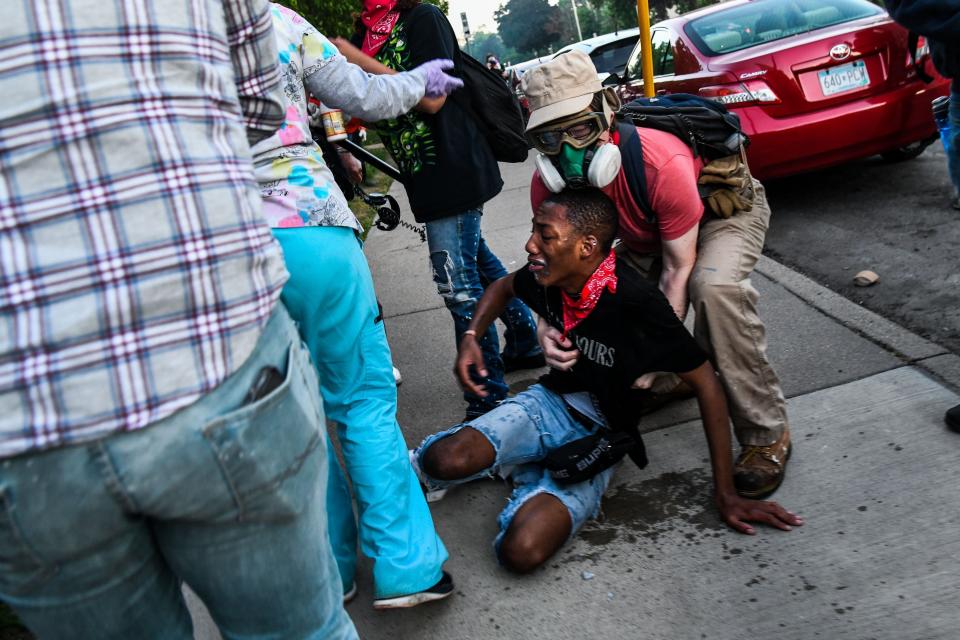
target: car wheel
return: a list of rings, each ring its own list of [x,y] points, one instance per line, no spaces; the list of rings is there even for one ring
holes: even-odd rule
[[[881,155],[887,162],[900,162],[910,160],[915,158],[922,154],[927,147],[938,138],[935,136],[930,138],[919,141],[881,153]]]

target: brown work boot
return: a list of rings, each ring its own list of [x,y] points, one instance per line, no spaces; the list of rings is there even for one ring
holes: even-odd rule
[[[734,466],[733,472],[735,488],[740,496],[753,499],[762,499],[772,494],[780,485],[784,479],[786,465],[792,449],[790,439],[789,429],[785,428],[779,439],[769,446],[744,446]]]

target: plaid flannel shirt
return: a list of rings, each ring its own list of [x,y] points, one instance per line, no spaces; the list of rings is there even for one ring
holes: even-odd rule
[[[240,366],[252,351],[286,280],[282,255],[263,220],[248,144],[270,136],[283,120],[282,96],[267,0],[3,0],[0,4],[0,414],[0,458],[102,437],[111,433],[145,427],[200,399]]]

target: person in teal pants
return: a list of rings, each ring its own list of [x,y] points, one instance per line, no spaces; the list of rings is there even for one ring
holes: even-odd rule
[[[263,213],[281,244],[290,276],[282,292],[282,300],[298,327],[317,369],[327,418],[335,421],[346,468],[352,482],[358,508],[360,549],[373,560],[375,608],[399,608],[448,597],[454,589],[451,577],[441,569],[449,554],[436,533],[427,504],[408,458],[407,447],[396,419],[397,394],[390,354],[369,269],[360,242],[361,225],[353,215],[310,134],[307,107],[309,94],[325,104],[366,120],[393,117],[411,109],[426,96],[442,96],[463,84],[442,72],[453,63],[432,60],[406,74],[371,76],[346,61],[329,41],[297,13],[274,3],[271,10],[287,102],[285,123],[275,135],[253,146],[255,171],[261,190]],[[348,486],[338,465],[330,464],[327,501],[331,538],[346,595],[354,585],[357,533]]]
[[[396,422],[396,388],[392,371],[392,361],[367,262],[352,230],[341,227],[309,227],[302,229],[274,229],[275,237],[280,241],[291,276],[283,291],[282,301],[301,327],[301,334],[316,364],[328,419],[337,422],[337,433],[361,513],[360,537],[364,552],[375,560],[373,571],[377,606],[383,608],[383,601],[418,593],[442,580],[440,566],[448,554],[433,529],[431,516],[418,481],[409,464],[408,450]],[[328,491],[328,507],[331,513],[344,514],[351,509],[347,493]],[[420,577],[425,566],[435,566],[436,574]],[[335,555],[343,557],[343,546],[334,538]],[[336,272],[337,278],[317,276]]]

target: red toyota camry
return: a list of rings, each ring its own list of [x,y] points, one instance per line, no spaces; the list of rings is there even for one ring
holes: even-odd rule
[[[656,24],[651,31],[656,93],[690,93],[713,98],[735,110],[751,140],[748,155],[752,173],[759,178],[779,177],[830,166],[879,153],[890,159],[906,159],[920,154],[936,132],[931,113],[931,100],[949,92],[949,81],[935,74],[922,44],[913,56],[908,49],[908,32],[893,22],[882,8],[863,0],[733,0]],[[619,83],[616,88],[624,102],[643,95],[639,43],[629,60],[622,79],[610,78],[605,84]],[[933,77],[929,83],[920,76],[925,73]]]

